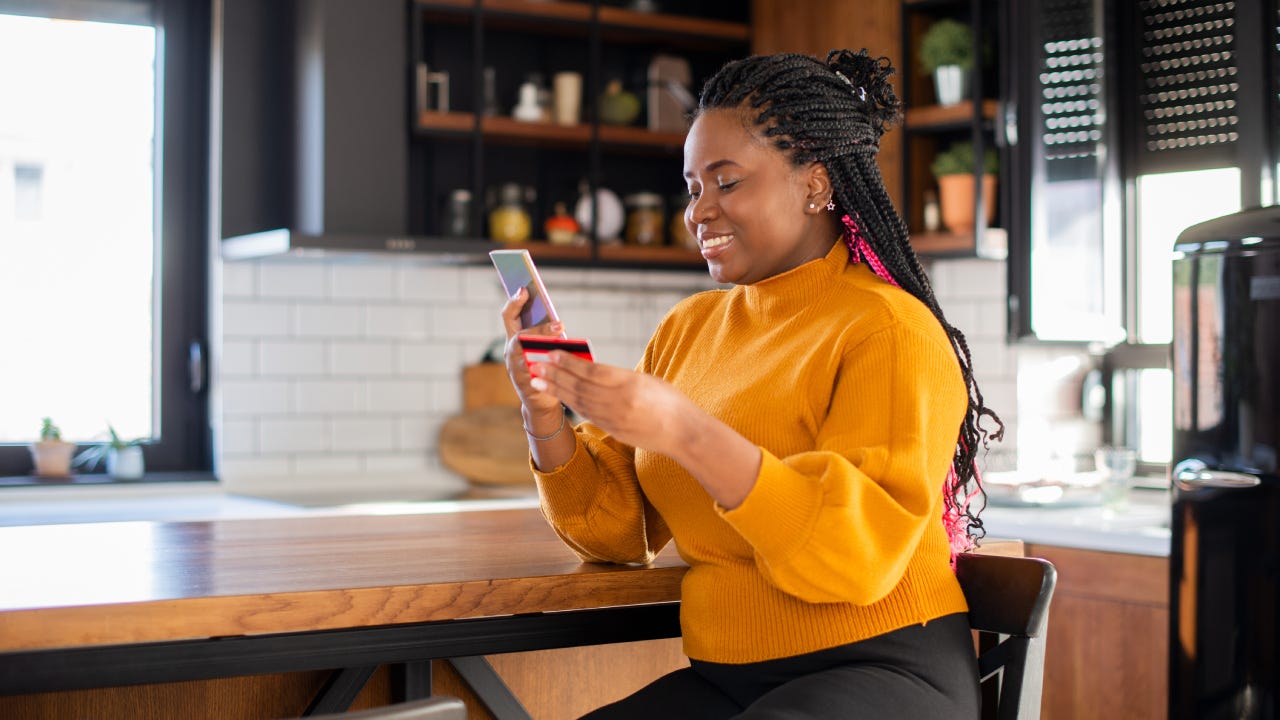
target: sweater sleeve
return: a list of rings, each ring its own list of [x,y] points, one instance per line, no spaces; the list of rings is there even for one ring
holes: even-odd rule
[[[907,325],[896,325],[877,332],[853,348],[840,365],[826,416],[819,424],[814,450],[780,458],[765,450],[755,486],[738,508],[720,513],[752,547],[758,569],[778,589],[809,602],[850,602],[867,605],[884,597],[899,583],[928,524],[941,522],[941,493],[967,404],[967,395],[954,353],[934,333]]]
[[[543,514],[561,539],[585,562],[648,563],[671,539],[670,530],[641,490],[635,471],[634,449],[615,440],[589,423],[583,423],[575,429],[576,448],[566,464],[547,473],[533,468]]]

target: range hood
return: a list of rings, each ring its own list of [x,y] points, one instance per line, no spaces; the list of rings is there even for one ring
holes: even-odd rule
[[[215,97],[212,122],[217,172],[213,209],[219,222],[223,258],[234,259],[296,254],[451,252],[481,254],[481,247],[409,235],[409,124],[407,81],[406,12],[403,0],[279,0],[217,0],[214,27]]]

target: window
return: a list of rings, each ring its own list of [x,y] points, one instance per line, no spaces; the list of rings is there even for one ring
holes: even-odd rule
[[[149,472],[206,471],[210,466],[207,402],[201,364],[206,322],[206,227],[209,3],[205,2],[124,0],[0,1],[0,177],[12,177],[11,201],[0,205],[0,369],[0,475],[26,475],[32,466],[26,445],[37,438],[43,416],[51,417],[71,442],[103,440],[109,423],[123,438],[147,438],[145,453]]]
[[[1102,366],[1109,407],[1104,419],[1104,441],[1136,447],[1147,471],[1158,471],[1171,457],[1171,379],[1168,368],[1172,313],[1171,264],[1173,241],[1186,226],[1247,207],[1276,201],[1280,135],[1280,3],[1276,0],[1040,0],[1015,6],[1013,42],[1024,44],[1009,85],[1018,107],[1020,142],[1032,149],[1012,180],[1032,187],[1030,202],[1010,220],[1016,235],[1031,237],[1029,250],[1010,254],[1010,326],[1017,335],[1045,341],[1081,343],[1104,352]]]

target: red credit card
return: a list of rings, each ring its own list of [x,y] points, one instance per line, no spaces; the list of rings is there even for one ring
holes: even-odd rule
[[[549,363],[550,352],[554,350],[563,350],[577,357],[590,361],[594,361],[594,357],[588,340],[576,338],[563,338],[552,336],[519,334],[517,338],[521,343],[523,354],[526,364],[531,370],[535,363]]]

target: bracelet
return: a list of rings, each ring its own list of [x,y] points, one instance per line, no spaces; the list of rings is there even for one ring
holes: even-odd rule
[[[562,414],[560,423],[556,431],[549,435],[545,436],[539,436],[535,434],[528,428],[522,426],[527,435],[533,440],[542,442],[549,441],[560,435],[567,423],[567,416],[562,405]]]

